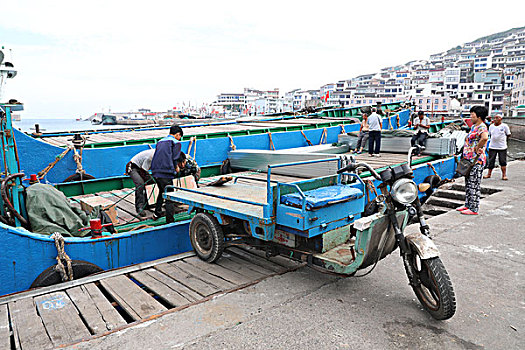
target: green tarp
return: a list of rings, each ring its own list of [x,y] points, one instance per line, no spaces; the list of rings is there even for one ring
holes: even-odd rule
[[[99,212],[99,208],[95,208],[89,216],[79,208],[72,207],[64,194],[52,186],[44,184],[36,184],[29,186],[26,190],[26,207],[31,228],[33,232],[45,234],[51,234],[58,231],[62,236],[70,236],[82,237],[89,234],[90,230],[78,231],[82,227],[89,226],[89,221],[91,217],[98,217]]]

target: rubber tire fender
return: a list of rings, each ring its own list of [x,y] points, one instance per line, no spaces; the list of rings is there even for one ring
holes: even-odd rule
[[[48,286],[54,285],[63,282],[59,272],[54,268],[57,266],[56,264],[49,267],[42,272],[33,282],[30,287],[31,288],[43,287]],[[103,271],[103,269],[96,265],[86,261],[80,260],[72,260],[73,276],[74,279],[78,279],[96,273]],[[62,261],[65,267],[67,266],[65,261]]]
[[[221,226],[215,217],[207,213],[198,213],[193,218],[190,224],[189,231],[191,244],[196,254],[200,259],[210,263],[217,261],[221,257],[225,247],[224,233]],[[208,234],[208,238],[210,246],[207,250],[199,244],[197,240],[197,234]]]
[[[87,173],[83,174],[76,173],[72,175],[63,180],[64,184],[66,182],[73,182],[77,181],[90,180],[95,179],[95,177]]]

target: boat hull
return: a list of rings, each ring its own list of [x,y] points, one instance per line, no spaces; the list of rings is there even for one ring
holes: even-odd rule
[[[65,251],[72,260],[83,260],[96,265],[104,270],[116,268],[153,260],[192,250],[188,234],[189,220],[181,222],[145,229],[123,233],[97,239],[83,238],[65,238]],[[57,253],[54,241],[48,236],[29,232],[21,228],[15,228],[0,224],[0,235],[2,242],[2,253],[0,257],[0,295],[22,291],[28,289],[36,278],[47,268],[56,264]]]
[[[188,233],[190,221],[186,220],[181,222],[114,235],[97,239],[83,238],[65,238],[65,250],[72,260],[83,260],[94,264],[105,270],[131,265],[189,251],[192,249]],[[0,295],[22,291],[28,289],[40,273],[56,263],[57,252],[53,240],[48,236],[32,233],[21,228],[15,228],[0,224],[0,234],[2,253],[0,257]],[[430,162],[441,178],[451,179],[455,172],[456,164],[454,156]],[[427,176],[434,175],[432,168],[425,162],[413,167],[414,181],[419,184],[424,181]],[[378,186],[380,182],[376,180],[374,185]]]
[[[329,143],[337,142],[338,135],[343,131],[343,127],[337,126],[299,131],[288,131],[271,133],[271,137],[266,133],[252,135],[232,136],[231,141],[228,136],[206,139],[198,139],[197,144],[196,162],[202,167],[216,166],[221,164],[231,149],[232,140],[237,149],[261,149],[265,150],[273,148],[278,150],[291,148],[308,146],[307,139],[314,144]],[[140,144],[102,148],[84,148],[82,158],[82,164],[85,171],[96,178],[124,175],[126,165],[133,156],[142,151],[150,148],[149,144]],[[14,130],[20,159],[20,168],[26,175],[36,174],[44,169],[62,153],[64,149],[31,137],[17,130]],[[51,170],[45,177],[45,181],[49,183],[60,183],[75,173],[77,166],[73,159],[73,152],[69,151]],[[400,125],[406,125],[410,115],[409,109],[399,112]],[[359,131],[359,124],[344,125],[344,132]],[[190,141],[182,141],[182,151],[187,153]],[[396,115],[391,117],[391,124],[396,126]],[[389,123],[384,122],[385,130]]]

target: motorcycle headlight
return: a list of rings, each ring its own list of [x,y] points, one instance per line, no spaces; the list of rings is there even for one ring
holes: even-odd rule
[[[418,190],[417,186],[414,181],[404,178],[405,179],[400,179],[395,182],[392,187],[390,192],[393,198],[398,202],[402,204],[409,204],[413,202],[416,198],[418,194]]]

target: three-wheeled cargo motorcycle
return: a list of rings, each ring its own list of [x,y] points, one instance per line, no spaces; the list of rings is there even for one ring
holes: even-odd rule
[[[267,256],[279,254],[306,262],[310,266],[321,268],[328,272],[349,276],[355,275],[357,271],[369,267],[370,273],[378,262],[398,248],[411,286],[422,305],[435,319],[444,320],[454,316],[456,305],[455,294],[448,274],[439,256],[439,251],[429,236],[430,229],[424,219],[418,195],[418,187],[414,181],[409,163],[389,167],[378,173],[366,163],[357,163],[351,156],[346,162],[340,159],[326,159],[275,165],[268,165],[266,180],[242,175],[234,176],[235,180],[218,187],[204,187],[193,189],[175,187],[164,194],[167,199],[189,205],[188,211],[196,213],[190,224],[190,238],[194,251],[201,259],[212,263],[220,258],[225,246],[242,242],[266,251]],[[280,182],[271,180],[272,172],[277,168],[337,161],[339,169],[335,175],[291,182]],[[358,175],[359,171],[367,172],[376,182],[381,193],[372,198],[362,178]],[[404,230],[409,220],[419,221],[420,232],[405,235]]]

